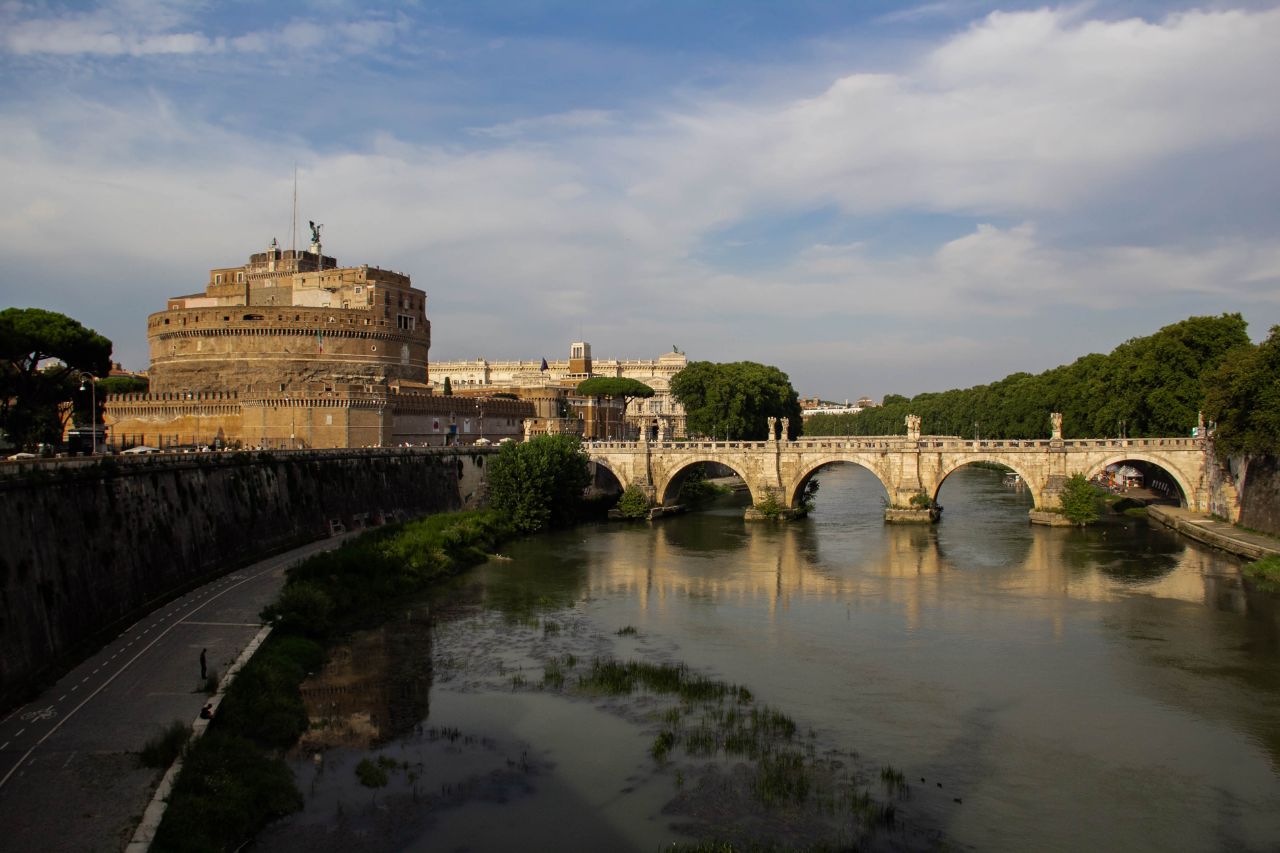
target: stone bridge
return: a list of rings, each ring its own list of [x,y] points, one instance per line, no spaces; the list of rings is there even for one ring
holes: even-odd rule
[[[912,508],[912,498],[923,495],[935,501],[945,479],[960,467],[977,462],[996,463],[1010,468],[1021,477],[1034,500],[1033,521],[1044,511],[1058,507],[1063,481],[1077,472],[1091,478],[1120,462],[1139,461],[1161,468],[1178,487],[1183,506],[1202,511],[1209,511],[1209,466],[1214,464],[1204,438],[1061,439],[1060,418],[1054,418],[1054,438],[1034,440],[967,440],[956,437],[919,435],[919,418],[910,417],[907,436],[786,438],[785,423],[780,437],[764,441],[596,442],[584,446],[592,461],[610,471],[624,488],[638,484],[656,505],[673,503],[687,469],[700,463],[719,463],[743,477],[755,507],[772,500],[786,509],[799,508],[808,482],[822,467],[840,462],[863,466],[878,478],[888,497],[887,520],[927,520],[929,513]]]

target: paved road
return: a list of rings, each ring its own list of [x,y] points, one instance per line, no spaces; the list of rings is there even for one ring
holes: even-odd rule
[[[307,555],[337,546],[339,538],[314,543],[229,574],[173,601],[133,625],[32,702],[11,712],[0,723],[0,847],[7,851],[122,851],[164,771],[141,767],[137,755],[146,741],[174,720],[192,723],[206,699],[200,676],[199,652],[206,648],[209,668],[222,674],[260,629],[259,610],[273,599],[284,582],[284,569]]]

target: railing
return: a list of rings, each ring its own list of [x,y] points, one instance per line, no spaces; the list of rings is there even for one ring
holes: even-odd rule
[[[715,441],[697,440],[675,441],[597,441],[584,444],[588,451],[634,451],[647,446],[650,451],[713,452],[750,450],[763,450],[776,446],[784,450],[802,451],[817,450],[867,451],[927,449],[935,450],[1008,451],[1042,451],[1055,447],[1079,450],[1108,449],[1154,449],[1203,451],[1206,439],[1195,437],[1069,439],[1058,441],[1046,439],[997,439],[975,440],[949,436],[923,436],[918,439],[910,439],[904,436],[840,437],[803,438],[778,442],[756,441]]]

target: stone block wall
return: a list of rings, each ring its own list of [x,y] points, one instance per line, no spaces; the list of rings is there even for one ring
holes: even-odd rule
[[[464,484],[473,502],[486,453],[388,449],[273,453],[180,454],[118,459],[8,463],[0,483],[0,517],[5,518],[0,564],[0,709],[14,703],[31,683],[183,589],[274,552],[328,535],[332,519],[350,529],[360,513],[376,519],[397,512],[408,517],[459,508]]]

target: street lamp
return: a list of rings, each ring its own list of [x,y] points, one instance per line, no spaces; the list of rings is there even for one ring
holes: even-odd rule
[[[97,433],[96,418],[97,414],[96,409],[96,377],[87,372],[81,371],[80,376],[81,380],[80,391],[86,390],[85,385],[87,379],[91,393],[91,411],[90,415],[91,439],[91,455],[96,455],[96,437]]]

